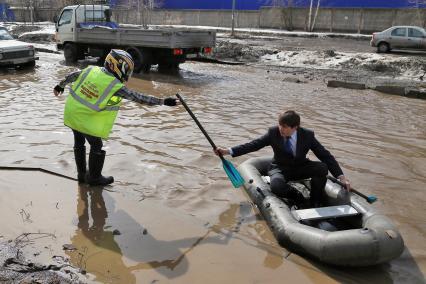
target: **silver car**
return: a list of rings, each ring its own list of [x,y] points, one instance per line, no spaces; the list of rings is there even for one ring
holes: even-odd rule
[[[389,52],[393,49],[409,49],[422,50],[426,51],[426,32],[423,28],[415,26],[394,26],[381,32],[373,33],[372,38],[370,43],[372,47],[377,47],[377,52],[381,53],[385,52]]]
[[[0,26],[0,66],[11,66],[16,65],[23,66],[28,66],[32,67],[35,66],[35,60],[39,60],[35,55],[35,49],[33,45],[23,42],[15,40],[8,32],[6,28]]]

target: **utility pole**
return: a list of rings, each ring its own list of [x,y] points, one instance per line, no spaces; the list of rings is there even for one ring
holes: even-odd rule
[[[234,35],[235,21],[235,4],[236,0],[232,0],[232,24],[231,33],[231,37],[234,37],[235,33]]]
[[[313,31],[314,29],[315,24],[318,13],[318,12],[320,5],[320,0],[316,0],[318,1],[317,4],[316,11],[314,16],[312,25],[310,31]]]
[[[139,25],[142,25],[141,7],[141,0],[138,0],[137,3],[137,12],[138,10],[137,17],[137,21]]]
[[[30,0],[30,13],[31,25],[34,26],[34,2],[33,0]]]
[[[313,0],[310,0],[309,16],[308,21],[308,32],[312,31],[311,30],[311,24],[312,12]]]

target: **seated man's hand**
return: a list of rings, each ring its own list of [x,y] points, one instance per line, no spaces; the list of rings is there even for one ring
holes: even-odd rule
[[[346,189],[348,190],[346,191],[350,191],[351,189],[349,180],[343,175],[339,176],[339,181],[343,184],[344,184]]]
[[[215,150],[214,148],[214,153],[219,156],[220,155],[225,156],[223,155],[228,155],[230,154],[228,149],[220,148],[216,148]]]
[[[63,93],[64,91],[64,87],[63,89],[60,85],[56,85],[53,91],[54,95],[57,96]]]

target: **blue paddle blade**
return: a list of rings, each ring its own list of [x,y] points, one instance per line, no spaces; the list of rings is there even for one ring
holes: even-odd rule
[[[237,170],[232,164],[232,163],[224,159],[222,160],[223,164],[223,167],[230,180],[235,188],[238,188],[244,185],[244,180],[240,174]]]
[[[367,197],[367,202],[369,203],[373,203],[377,201],[377,197],[373,195],[371,195]]]

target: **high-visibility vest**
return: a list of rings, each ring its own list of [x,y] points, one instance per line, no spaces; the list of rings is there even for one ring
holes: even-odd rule
[[[112,128],[121,104],[122,98],[113,95],[125,85],[114,77],[103,72],[101,68],[96,66],[90,66],[83,70],[77,79],[72,85],[70,89],[70,94],[67,98],[64,113],[64,124],[69,127],[82,133],[97,137],[108,138]]]

